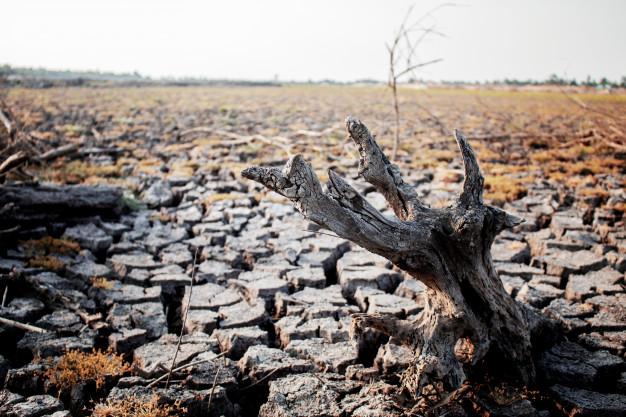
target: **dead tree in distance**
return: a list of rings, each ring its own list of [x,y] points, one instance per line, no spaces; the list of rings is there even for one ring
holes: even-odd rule
[[[496,235],[504,229],[519,225],[524,220],[483,203],[483,178],[471,146],[457,130],[454,135],[462,155],[465,172],[463,187],[454,203],[447,208],[433,209],[422,204],[413,188],[403,181],[398,166],[390,163],[365,125],[350,116],[345,122],[348,133],[357,146],[360,155],[359,174],[385,197],[397,218],[385,217],[343,179],[330,170],[325,193],[311,166],[299,155],[292,156],[282,171],[276,168],[249,167],[242,172],[243,177],[254,180],[289,199],[305,217],[372,252],[380,255],[425,284],[426,303],[417,320],[412,322],[381,314],[354,314],[350,332],[353,343],[360,344],[363,330],[369,327],[395,338],[414,352],[414,360],[402,377],[402,388],[426,408],[445,396],[461,388],[469,373],[488,360],[500,364],[522,384],[532,383],[536,376],[531,351],[531,329],[537,322],[534,314],[511,298],[504,288],[493,265],[490,249]]]
[[[454,6],[454,3],[444,3],[431,10],[416,21],[409,25],[408,20],[411,15],[413,10],[413,5],[409,8],[402,23],[398,29],[391,43],[386,45],[389,56],[389,72],[388,85],[392,90],[395,121],[395,125],[393,146],[391,156],[391,161],[396,161],[400,138],[400,112],[398,96],[398,82],[404,77],[415,72],[419,68],[440,62],[443,59],[436,59],[425,62],[418,61],[417,51],[420,44],[424,41],[431,35],[445,36],[437,31],[434,24],[428,26],[422,25],[427,18],[432,18],[435,12],[439,9],[450,6]]]

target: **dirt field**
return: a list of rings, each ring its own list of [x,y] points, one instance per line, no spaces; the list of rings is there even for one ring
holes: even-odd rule
[[[409,359],[400,346],[379,338],[365,358],[348,343],[350,313],[386,311],[402,318],[414,318],[424,307],[424,290],[385,261],[304,221],[287,200],[241,177],[241,170],[253,165],[282,167],[291,155],[302,154],[324,182],[329,167],[347,179],[378,209],[389,215],[387,204],[357,177],[358,151],[346,137],[344,118],[351,115],[365,122],[387,155],[391,153],[394,124],[391,91],[381,87],[287,86],[264,87],[179,87],[11,89],[3,93],[3,107],[30,142],[19,149],[33,157],[22,173],[8,173],[4,188],[29,179],[50,184],[112,184],[124,189],[118,215],[58,214],[46,225],[28,220],[20,230],[6,223],[11,201],[0,210],[0,291],[6,290],[2,317],[49,330],[44,334],[0,324],[0,380],[6,380],[0,398],[0,413],[11,415],[90,415],[96,402],[130,409],[124,398],[140,398],[145,407],[168,403],[170,408],[149,415],[173,415],[186,407],[190,415],[264,416],[295,415],[409,415],[412,405],[395,403],[391,393]],[[464,168],[451,130],[460,129],[473,147],[485,179],[485,201],[527,220],[495,241],[491,254],[505,289],[512,297],[558,322],[564,334],[548,352],[538,352],[538,390],[510,386],[474,375],[479,381],[445,405],[452,415],[622,415],[626,406],[626,325],[624,309],[626,260],[626,95],[515,91],[421,90],[400,89],[400,145],[397,163],[406,182],[416,187],[421,202],[432,207],[448,207],[461,187]],[[106,379],[79,380],[82,391],[71,388],[78,368],[66,364],[69,360],[105,366]],[[65,156],[46,161],[42,154],[75,143]],[[161,375],[176,362],[177,370],[168,391]],[[82,355],[94,349],[111,349],[121,356]],[[176,347],[181,328],[188,333]],[[3,147],[8,139],[3,129],[0,134]],[[169,357],[180,350],[178,361]]]
[[[304,154],[321,173],[330,165],[341,172],[349,169],[338,161],[349,163],[356,155],[351,143],[344,145],[345,133],[342,120],[349,114],[366,122],[384,149],[390,149],[394,126],[390,91],[382,88],[286,86],[249,88],[81,88],[9,91],[5,100],[26,130],[39,140],[44,150],[66,143],[84,141],[95,146],[102,144],[124,148],[109,165],[103,162],[98,169],[89,165],[74,179],[72,168],[63,161],[35,171],[39,179],[57,182],[97,181],[89,176],[104,177],[107,181],[124,182],[124,176],[139,172],[151,173],[151,165],[160,165],[159,153],[204,148],[210,150],[205,157],[169,158],[170,175],[191,175],[196,168],[225,163],[235,174],[250,164],[276,163],[286,158],[287,152]],[[487,180],[487,193],[493,200],[504,201],[524,194],[524,184],[542,178],[557,183],[574,185],[582,177],[593,183],[593,175],[624,172],[626,95],[568,95],[557,93],[445,90],[408,90],[400,91],[401,141],[398,163],[403,170],[414,172],[422,168],[443,166],[457,157],[451,129],[460,129],[473,145]],[[261,135],[243,143],[228,145],[241,136]],[[510,178],[505,184],[497,178],[503,175]],[[197,127],[207,128],[196,132],[184,132]]]

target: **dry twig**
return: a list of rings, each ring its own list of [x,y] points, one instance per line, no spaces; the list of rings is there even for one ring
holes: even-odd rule
[[[22,323],[12,320],[1,317],[0,318],[0,323],[3,324],[22,329],[39,333],[48,333],[48,331],[44,329],[34,326],[27,324]]]
[[[184,331],[188,313],[191,305],[191,299],[193,287],[195,276],[198,248],[195,249],[194,259],[192,267],[192,274],[189,293],[188,304],[183,318],[180,335],[178,341],[172,363],[170,367],[171,369],[168,375],[165,387],[166,388],[168,387],[171,376],[180,347]]]

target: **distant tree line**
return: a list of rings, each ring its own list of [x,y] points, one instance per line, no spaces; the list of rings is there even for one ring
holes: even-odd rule
[[[53,70],[42,68],[13,67],[6,64],[0,67],[0,73],[6,76],[13,75],[17,75],[29,78],[69,79],[73,79],[80,78],[92,80],[144,80],[149,78],[141,76],[137,71],[130,73],[117,73],[94,71]]]
[[[119,73],[90,71],[53,70],[42,68],[13,67],[5,63],[0,68],[0,81],[12,76],[34,79],[65,80],[74,80],[78,79],[100,81],[134,81],[148,83],[159,82],[137,72]],[[621,81],[609,80],[606,76],[598,80],[588,77],[582,81],[578,81],[574,78],[569,80],[553,74],[543,81],[508,79],[482,82],[452,81],[441,81],[445,84],[479,84],[514,85],[518,86],[529,85],[540,85],[583,86],[601,88],[626,88],[626,76],[621,77]],[[195,77],[181,77],[177,78],[164,78],[160,80],[169,84],[189,85],[198,84],[224,84],[247,85],[279,85],[278,80],[268,81],[256,81],[213,79]],[[301,84],[349,85],[358,83],[365,84],[381,84],[379,80],[369,78],[357,80],[353,82],[345,82],[328,79],[317,81],[310,80]],[[413,83],[420,82],[425,83],[429,80],[410,78],[408,82]]]
[[[474,82],[456,81],[441,81],[445,84],[484,84],[507,85],[523,86],[526,85],[550,85],[573,86],[583,86],[601,88],[626,88],[626,76],[622,76],[620,81],[609,80],[606,76],[598,80],[594,79],[589,76],[583,81],[578,81],[574,78],[569,80],[558,76],[556,74],[552,74],[546,79],[541,81],[526,79],[528,80],[521,80],[505,78],[504,80],[486,81],[482,83],[479,81]],[[426,82],[423,80],[409,79],[409,82]]]

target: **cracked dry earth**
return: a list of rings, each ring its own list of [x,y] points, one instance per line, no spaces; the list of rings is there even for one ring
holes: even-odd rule
[[[0,323],[0,414],[8,416],[51,416],[90,415],[94,402],[134,398],[137,402],[156,394],[159,402],[194,416],[402,416],[411,408],[394,403],[394,386],[410,358],[409,350],[372,331],[369,351],[357,352],[348,341],[350,315],[359,312],[382,312],[402,318],[414,317],[424,308],[423,285],[405,276],[387,261],[325,231],[302,218],[292,206],[274,194],[255,198],[262,188],[219,165],[189,178],[155,175],[141,177],[143,207],[116,217],[75,217],[60,224],[46,225],[23,231],[20,240],[45,238],[49,232],[80,244],[80,251],[59,257],[66,267],[58,270],[24,266],[30,252],[23,242],[7,249],[0,260],[0,271],[6,291],[1,317],[47,330],[43,334]],[[553,320],[565,333],[538,358],[538,390],[520,393],[484,383],[458,399],[454,416],[626,416],[626,235],[622,213],[592,206],[584,197],[545,181],[535,181],[524,197],[503,205],[505,210],[527,221],[497,238],[491,252],[504,286],[511,296]],[[134,368],[116,376],[107,376],[102,387],[79,381],[61,392],[46,379],[45,369],[69,349],[88,352],[107,349],[121,355]],[[452,181],[443,174],[460,169],[460,160],[441,168],[427,170],[405,178],[415,186],[423,203],[433,205],[453,199],[462,178]],[[626,200],[620,174],[599,177],[599,183],[617,199]],[[354,185],[380,210],[388,210],[383,200],[365,184],[355,181]],[[166,385],[168,369],[177,368]],[[31,287],[16,287],[15,282],[26,283]]]

